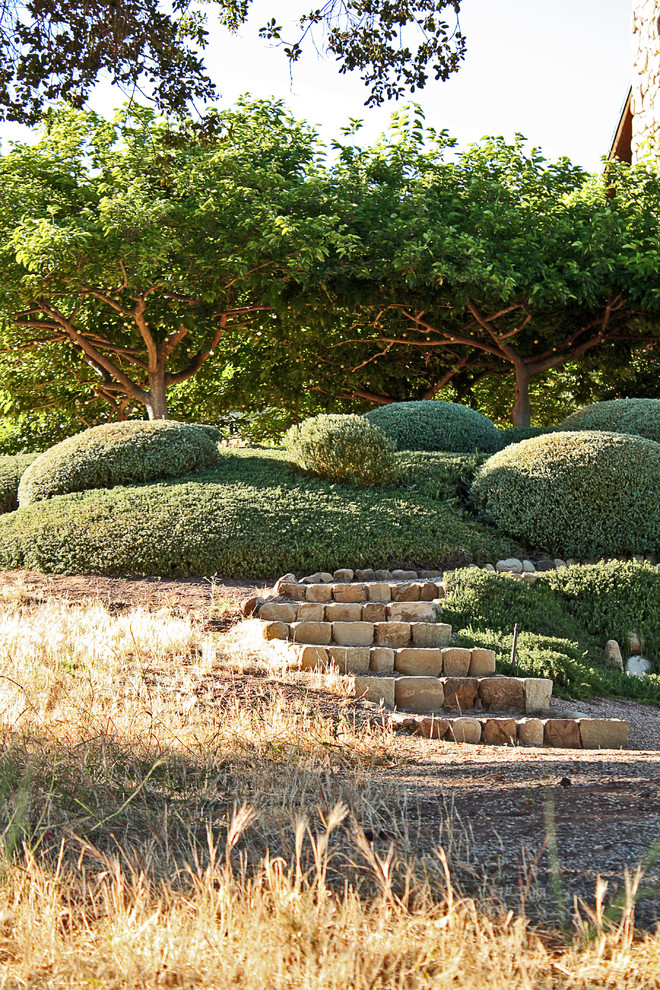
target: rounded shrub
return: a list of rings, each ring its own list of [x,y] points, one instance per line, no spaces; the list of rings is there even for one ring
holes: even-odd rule
[[[531,547],[562,557],[574,557],[651,552],[660,550],[660,445],[644,438],[613,433],[585,432],[554,432],[510,446],[491,457],[477,471],[470,493],[473,506],[484,520],[497,524],[504,532]]]
[[[500,437],[500,450],[510,445],[521,442],[523,440],[529,439],[548,434],[556,431],[556,429],[551,427],[533,427],[512,427],[499,431]]]
[[[396,479],[397,471],[394,444],[382,431],[359,415],[322,414],[292,426],[285,435],[284,442],[291,462],[307,472],[327,480],[363,485],[385,484]]]
[[[660,399],[644,398],[629,398],[596,403],[578,410],[566,418],[560,425],[559,429],[568,431],[585,430],[592,430],[637,435],[660,443]]]
[[[0,456],[0,513],[5,513],[13,511],[18,508],[18,489],[21,478],[27,468],[40,454],[34,453]]]
[[[432,400],[424,400],[389,404],[370,411],[364,415],[368,421],[382,430],[394,443],[398,450],[440,451],[455,453],[492,453],[500,449],[499,431],[489,419],[475,410],[457,403]]]
[[[218,459],[218,448],[208,428],[168,421],[129,421],[98,426],[63,441],[38,456],[23,474],[18,491],[19,505],[23,506],[59,495],[93,489],[136,484],[163,478],[178,477],[214,465]]]

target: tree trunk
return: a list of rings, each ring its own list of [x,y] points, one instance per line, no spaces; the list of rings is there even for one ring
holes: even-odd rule
[[[164,379],[164,374],[156,376],[150,376],[150,387],[146,402],[146,406],[149,420],[164,420],[168,419],[167,397]]]
[[[515,395],[512,410],[512,423],[514,427],[529,427],[531,419],[531,411],[529,393],[530,371],[524,363],[515,363]]]

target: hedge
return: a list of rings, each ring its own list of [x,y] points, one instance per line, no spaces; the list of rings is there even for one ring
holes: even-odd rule
[[[660,399],[644,398],[631,398],[600,402],[583,408],[568,416],[560,425],[559,429],[571,431],[581,430],[600,431],[638,435],[660,443]]]
[[[21,479],[18,494],[20,507],[67,493],[144,482],[160,478],[177,477],[211,466],[219,457],[214,437],[220,433],[212,427],[202,427],[170,421],[146,422],[141,420],[98,426],[65,440],[46,451],[34,460]]]
[[[615,638],[622,643],[627,632],[635,629],[645,638],[646,654],[650,660],[660,661],[660,573],[652,565],[615,562],[559,569],[541,574],[533,587],[512,577],[478,570],[458,570],[450,581],[451,593],[443,603],[443,620],[452,624],[458,645],[481,646],[496,651],[498,673],[509,673],[514,623],[520,625],[514,672],[520,676],[549,677],[554,681],[554,695],[572,698],[599,696],[627,697],[660,705],[660,678],[656,672],[646,679],[633,678],[608,669],[603,662],[603,649],[608,639]]]
[[[660,445],[644,438],[611,433],[585,431],[553,433],[510,446],[487,460],[477,471],[470,492],[472,503],[483,520],[495,524],[511,536],[540,551],[563,557],[590,557],[623,553],[655,552],[660,549]]]
[[[521,546],[459,513],[442,485],[437,498],[401,484],[376,489],[334,484],[302,475],[287,464],[282,451],[248,451],[220,451],[217,468],[193,477],[150,484],[69,494],[23,508],[0,520],[0,568],[28,568],[50,572],[172,576],[277,577],[290,570],[305,573],[342,566],[441,567],[471,562],[486,562],[522,552]],[[406,455],[397,455],[405,469]]]
[[[285,433],[284,444],[291,462],[308,473],[325,479],[362,485],[375,485],[391,482],[396,478],[397,470],[394,443],[381,431],[359,415],[321,414],[293,426]]]
[[[500,449],[500,439],[498,430],[490,420],[475,410],[457,403],[432,400],[391,403],[368,412],[364,416],[393,440],[398,450],[439,451],[458,453],[492,453]]]
[[[40,454],[34,453],[0,456],[0,513],[11,512],[18,508],[18,489],[20,481],[26,469]]]

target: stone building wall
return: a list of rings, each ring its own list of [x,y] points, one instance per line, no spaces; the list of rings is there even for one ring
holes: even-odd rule
[[[634,0],[633,21],[634,59],[632,97],[632,151],[633,161],[643,158],[647,151],[660,144],[660,2],[656,0]]]

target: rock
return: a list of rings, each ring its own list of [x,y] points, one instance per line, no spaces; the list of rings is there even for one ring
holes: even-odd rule
[[[334,580],[333,574],[326,572],[321,572],[321,577],[324,584],[332,584]]]
[[[592,749],[619,749],[628,747],[629,724],[626,720],[612,719],[603,719],[587,718],[580,720],[580,735],[583,748]]]
[[[625,667],[625,671],[627,675],[643,679],[646,678],[653,668],[652,662],[640,656],[631,656],[627,661]]]
[[[321,603],[316,603],[304,602],[297,606],[297,621],[311,621],[320,622],[324,621],[325,606]]]
[[[279,621],[287,623],[292,623],[296,621],[297,613],[299,606],[291,603],[283,603],[265,602],[257,611],[258,618],[263,621]]]
[[[525,708],[525,713],[545,712],[549,712],[553,686],[553,680],[544,678],[524,678]]]
[[[499,560],[496,564],[496,571],[500,573],[506,572],[520,574],[523,570],[523,562],[516,558],[508,558],[503,560]]]
[[[264,598],[254,595],[243,601],[241,608],[242,613],[245,617],[249,617],[251,615],[257,610],[259,606],[264,604]]]
[[[436,570],[421,570],[419,573],[420,578],[427,580],[429,579],[442,578],[442,571]]]
[[[300,584],[318,584],[322,583],[322,577],[321,572],[316,572],[316,573],[302,578]]]
[[[397,707],[410,711],[419,712],[425,712],[442,709],[444,701],[443,685],[437,677],[421,676],[403,676],[395,679],[395,699]]]
[[[577,720],[559,719],[552,718],[545,721],[544,732],[544,744],[551,747],[568,748],[580,748],[581,744],[580,737],[579,723]]]
[[[469,672],[471,661],[471,650],[457,647],[448,647],[442,650],[443,662],[443,673],[448,676],[457,677],[467,677]]]
[[[363,605],[359,603],[342,603],[332,602],[325,605],[325,620],[331,622],[337,621],[340,622],[353,622],[362,620],[362,615]]]
[[[554,561],[555,564],[555,568],[559,569],[560,568],[565,567],[567,566],[566,561],[560,558],[556,558]]]
[[[496,570],[495,566],[492,564],[488,563],[483,566],[483,570],[491,572],[495,572]]]
[[[332,590],[330,586],[326,584],[319,585],[311,585],[306,588],[306,601],[313,603],[325,603],[331,601],[332,597]]]
[[[448,720],[434,716],[421,719],[416,733],[425,738],[432,739],[444,739],[449,732],[450,724]]]
[[[535,565],[529,560],[525,559],[522,563],[523,567],[523,573],[534,573],[536,570]]]
[[[327,648],[319,646],[306,645],[299,648],[298,655],[299,666],[303,669],[312,670],[325,669],[328,665],[329,660]]]
[[[353,581],[354,576],[354,572],[352,569],[344,568],[336,569],[333,575],[333,579],[335,583],[349,583]]]
[[[391,589],[389,584],[383,582],[379,583],[367,583],[367,592],[369,601],[376,602],[389,602],[391,599]]]
[[[638,563],[642,563],[644,560],[644,556],[641,554],[634,554],[633,556],[633,560]]]
[[[479,682],[479,696],[485,711],[505,711],[510,710],[524,712],[524,694],[523,681],[517,678],[504,676],[482,678]]]
[[[656,553],[644,553],[644,560],[649,563],[656,566],[658,562]]]
[[[461,743],[478,744],[481,739],[481,724],[478,719],[467,717],[460,717],[451,721],[448,736],[453,742]]]
[[[385,602],[369,602],[361,606],[362,615],[361,616],[362,620],[374,623],[387,621],[387,607]]]
[[[367,674],[370,669],[370,647],[339,646],[329,646],[328,651],[329,659],[338,666],[341,674]]]
[[[384,647],[372,647],[370,651],[370,659],[369,670],[375,673],[393,673],[394,669],[395,652],[392,648]]]
[[[332,639],[332,624],[325,622],[295,622],[291,624],[291,633],[294,643],[300,644],[321,645],[327,645],[331,643]]]
[[[474,648],[470,651],[471,655],[469,673],[470,676],[486,676],[495,673],[496,667],[496,659],[494,651],[480,648]]]
[[[296,576],[292,573],[288,573],[283,576],[279,578],[274,587],[274,594],[277,595],[282,594],[281,586],[284,585],[296,584]]]
[[[443,672],[443,651],[439,649],[428,649],[402,648],[395,650],[394,667],[397,672],[407,675],[438,676]]]
[[[419,593],[419,601],[434,601],[438,596],[439,591],[438,586],[436,583],[430,581],[426,581],[420,586]]]
[[[332,640],[339,645],[354,646],[369,646],[373,643],[374,635],[374,627],[373,623],[360,621],[354,622],[338,622],[336,621],[332,623]]]
[[[393,708],[395,704],[395,679],[390,677],[381,677],[370,675],[353,677],[349,690],[357,698],[362,698],[367,701],[383,704],[388,707]]]
[[[263,638],[268,641],[273,640],[287,640],[289,637],[289,625],[280,621],[266,621],[261,624],[261,630]]]
[[[388,621],[374,624],[374,641],[375,645],[396,648],[405,647],[410,643],[411,637],[411,623]]]
[[[356,569],[354,577],[359,582],[373,582],[375,579],[375,574],[373,569],[368,568],[366,569]]]
[[[405,582],[395,585],[391,589],[391,593],[392,601],[397,602],[417,602],[420,598],[420,586],[416,583]]]
[[[392,574],[390,570],[384,569],[375,569],[375,578],[376,582],[389,582],[392,578]]]
[[[579,560],[571,557],[566,559],[566,563],[568,567],[572,567],[576,566],[580,564]]]
[[[515,718],[495,718],[483,720],[482,725],[481,741],[483,744],[500,745],[515,745],[517,735]]]
[[[555,561],[547,558],[536,563],[536,572],[542,572],[547,571],[555,569]]]
[[[621,651],[618,642],[612,639],[607,641],[604,649],[603,660],[607,667],[614,670],[623,671],[623,661]]]
[[[537,718],[523,718],[517,721],[517,730],[518,740],[521,744],[526,745],[539,747],[543,746],[544,738],[544,725],[542,720]]]
[[[393,580],[399,582],[404,581],[408,582],[412,581],[416,581],[418,576],[416,571],[412,570],[394,569],[391,574]]]
[[[275,586],[273,595],[293,601],[302,601],[306,600],[307,592],[311,586],[305,586],[294,583],[288,583],[280,579]]]
[[[523,582],[531,585],[536,584],[539,579],[536,573],[527,572],[522,575]]]
[[[629,631],[626,635],[625,642],[626,646],[626,650],[629,656],[640,656],[642,651],[642,646],[639,635],[636,631]]]
[[[451,626],[444,623],[431,623],[415,621],[411,624],[412,632],[412,642],[414,646],[421,647],[446,647],[450,643],[451,635]]]
[[[403,622],[434,622],[436,615],[436,607],[433,602],[405,601],[401,602],[392,602],[386,605],[388,621]]]
[[[343,584],[339,583],[332,586],[333,597],[335,601],[345,603],[366,603],[368,596],[366,584]]]
[[[445,708],[448,710],[470,711],[474,709],[478,694],[478,680],[474,678],[464,677],[443,677],[442,680],[444,688],[445,702]]]

